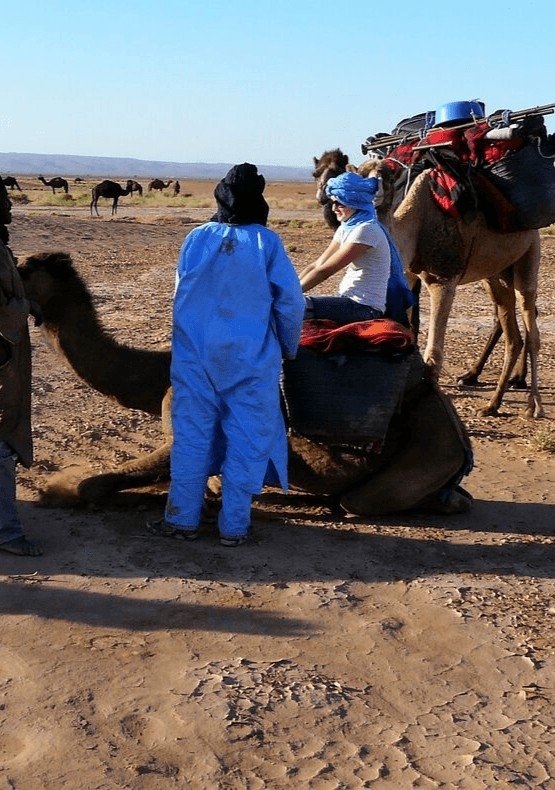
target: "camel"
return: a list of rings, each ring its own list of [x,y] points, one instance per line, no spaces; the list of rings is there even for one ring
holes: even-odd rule
[[[410,286],[414,287],[418,279],[425,284],[430,296],[430,322],[424,357],[432,375],[437,379],[441,371],[446,328],[457,286],[481,280],[496,306],[505,339],[505,351],[503,365],[496,389],[488,404],[480,413],[484,416],[497,416],[512,371],[523,346],[516,318],[515,293],[518,301],[526,332],[530,362],[531,383],[525,414],[529,417],[539,418],[544,416],[538,382],[538,361],[540,340],[536,317],[537,282],[540,259],[540,238],[537,230],[502,233],[489,228],[483,214],[479,212],[473,221],[466,223],[450,217],[442,211],[433,200],[426,170],[417,176],[406,195],[399,189],[396,173],[376,157],[357,170],[364,176],[377,175],[383,181],[383,198],[378,210],[379,219],[390,229],[401,255]],[[314,176],[318,178],[317,199],[321,202],[325,200],[325,182],[331,177],[347,170],[348,158],[338,149],[324,153],[320,159],[314,158]],[[508,288],[503,280],[502,273],[512,266],[513,284]],[[399,179],[406,182],[406,174],[403,170]]]
[[[100,216],[98,209],[98,200],[100,197],[113,199],[111,214],[117,213],[117,207],[119,198],[132,193],[133,187],[133,182],[128,179],[125,189],[118,183],[110,180],[104,180],[95,186],[91,191],[92,198],[90,205],[90,212],[93,217],[93,206],[97,216]]]
[[[142,185],[138,182],[134,180],[131,180],[130,183],[132,184],[132,188],[131,193],[132,195],[135,191],[136,192],[142,197],[143,193],[143,189]]]
[[[159,190],[157,191],[161,191],[169,186],[174,180],[168,180],[166,184],[160,179],[155,179],[150,181],[148,185],[148,192]]]
[[[63,178],[59,177],[55,177],[47,181],[42,175],[39,175],[38,178],[44,185],[52,188],[53,194],[55,194],[57,189],[63,189],[64,193],[68,194],[69,189],[67,180]]]
[[[84,183],[85,179],[84,179],[80,177],[76,177],[75,179],[74,177],[74,183]]]
[[[10,188],[12,191],[14,188],[21,192],[21,189],[15,177],[10,176],[2,177],[2,181],[5,186]]]
[[[312,494],[329,496],[329,501],[356,515],[380,514],[417,508],[449,513],[467,511],[471,505],[471,497],[454,484],[468,471],[471,448],[465,430],[449,400],[425,373],[425,366],[416,352],[417,367],[414,382],[404,395],[402,406],[392,420],[381,454],[366,448],[334,446],[312,441],[289,431],[289,474],[292,487]],[[104,329],[97,315],[91,295],[67,253],[34,254],[18,267],[28,296],[40,305],[44,320],[42,327],[49,339],[67,359],[74,371],[92,387],[126,407],[161,416],[165,439],[157,450],[102,474],[83,479],[77,486],[75,496],[83,502],[101,502],[117,491],[151,484],[168,478],[171,424],[170,350],[151,351],[118,344]]]

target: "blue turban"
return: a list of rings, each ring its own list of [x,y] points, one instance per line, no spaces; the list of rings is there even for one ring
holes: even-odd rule
[[[327,196],[335,199],[342,204],[367,215],[363,218],[357,215],[357,222],[376,218],[373,200],[378,190],[379,184],[377,178],[365,178],[353,172],[346,172],[334,178],[329,179],[325,188]]]

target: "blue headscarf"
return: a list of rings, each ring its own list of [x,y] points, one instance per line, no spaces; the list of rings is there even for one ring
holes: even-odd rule
[[[398,251],[388,230],[378,221],[373,201],[379,186],[377,178],[365,178],[353,172],[346,172],[336,177],[328,180],[325,189],[327,195],[348,207],[357,209],[342,225],[352,226],[365,222],[374,221],[381,227],[385,234],[390,248],[391,266],[387,289],[385,315],[403,324],[407,324],[407,310],[414,305],[415,299],[406,282],[402,262]]]
[[[354,214],[342,224],[350,226],[364,222],[377,220],[376,212],[373,203],[374,198],[379,188],[379,181],[375,178],[365,178],[353,172],[346,172],[328,180],[325,189],[327,196],[335,199],[343,205],[357,210]]]

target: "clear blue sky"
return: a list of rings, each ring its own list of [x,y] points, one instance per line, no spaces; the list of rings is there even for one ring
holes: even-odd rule
[[[298,0],[92,0],[13,0],[0,8],[2,87],[0,119],[0,151],[133,157],[142,159],[187,162],[231,162],[307,166],[326,149],[340,146],[354,162],[361,162],[360,143],[371,133],[391,130],[398,120],[450,101],[481,98],[488,113],[500,108],[518,109],[555,102],[554,0],[508,2],[429,0],[422,2]],[[548,115],[549,131],[555,127]]]

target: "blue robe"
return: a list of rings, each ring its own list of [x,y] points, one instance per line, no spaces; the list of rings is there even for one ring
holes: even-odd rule
[[[173,319],[171,379],[173,389],[172,418],[174,438],[171,459],[171,483],[165,520],[178,526],[194,527],[198,524],[207,476],[221,473],[223,486],[233,487],[249,496],[260,491],[265,482],[287,487],[287,438],[280,403],[279,381],[282,357],[293,357],[296,353],[303,319],[304,301],[298,277],[277,234],[258,224],[238,225],[210,222],[192,231],[187,237],[179,255]]]

